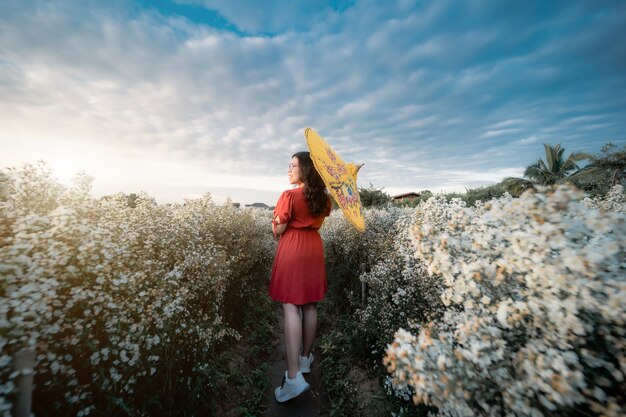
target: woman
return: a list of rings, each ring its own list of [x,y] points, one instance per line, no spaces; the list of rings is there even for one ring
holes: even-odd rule
[[[269,287],[269,295],[273,300],[283,303],[285,341],[288,369],[285,373],[282,385],[275,390],[275,397],[278,402],[284,402],[297,396],[309,389],[309,385],[301,374],[309,372],[313,358],[311,351],[317,328],[317,312],[316,303],[322,300],[327,290],[326,271],[322,241],[318,231],[324,220],[330,213],[331,206],[324,183],[315,168],[308,152],[299,152],[293,155],[288,171],[290,183],[298,186],[281,194],[274,211],[273,229],[279,240]]]

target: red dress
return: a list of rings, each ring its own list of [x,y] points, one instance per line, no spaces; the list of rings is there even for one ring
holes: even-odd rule
[[[269,296],[275,301],[300,305],[321,301],[327,290],[326,269],[322,242],[318,230],[324,222],[324,218],[330,214],[330,202],[325,213],[317,218],[312,215],[305,199],[303,186],[283,192],[279,198],[274,211],[274,219],[278,216],[281,224],[287,222],[287,228],[280,238],[274,260],[271,278],[269,286]]]

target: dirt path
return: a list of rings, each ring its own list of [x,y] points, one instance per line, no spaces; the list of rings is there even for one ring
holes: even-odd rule
[[[311,386],[310,390],[293,399],[281,404],[277,402],[274,397],[274,389],[281,384],[286,368],[285,347],[283,333],[283,321],[281,310],[277,308],[276,313],[279,317],[278,324],[274,330],[276,345],[274,352],[270,358],[270,386],[266,394],[266,400],[267,408],[261,415],[271,417],[312,417],[329,416],[329,410],[328,403],[321,384],[321,378],[319,372],[319,352],[314,349],[315,360],[314,360],[310,374],[305,375],[305,378]]]

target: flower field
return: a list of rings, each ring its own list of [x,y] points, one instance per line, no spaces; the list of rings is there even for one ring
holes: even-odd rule
[[[334,415],[552,416],[587,415],[620,416],[626,412],[626,205],[620,185],[602,199],[588,199],[574,189],[565,187],[504,197],[468,207],[461,201],[434,197],[414,208],[389,207],[365,210],[367,230],[361,235],[335,210],[321,229],[327,259],[329,291],[320,308],[320,366]],[[23,346],[36,349],[35,415],[223,415],[219,403],[227,384],[233,384],[225,359],[267,343],[248,338],[247,315],[274,314],[266,292],[275,245],[270,228],[271,211],[213,204],[209,195],[179,204],[160,205],[145,194],[132,199],[121,194],[95,199],[89,196],[91,178],[79,175],[72,187],[61,187],[44,164],[0,171],[0,412],[9,417],[17,374],[13,371],[12,355]],[[363,398],[363,378],[373,382]]]
[[[331,284],[329,315],[337,315],[340,329],[329,330],[325,342],[331,356],[329,372],[346,362],[376,371],[381,356],[392,381],[385,380],[384,371],[378,373],[380,383],[399,400],[391,404],[343,405],[342,413],[367,415],[367,408],[377,410],[371,414],[424,415],[431,413],[454,416],[479,415],[499,416],[596,415],[616,416],[625,414],[626,370],[626,206],[621,185],[614,188],[605,198],[592,200],[563,185],[559,189],[537,193],[529,192],[515,200],[507,196],[469,208],[461,201],[432,198],[415,209],[370,210],[366,213],[368,229],[361,239],[334,213],[324,231],[331,276],[342,281]],[[347,382],[337,388],[336,398],[357,395],[360,388]],[[347,269],[353,269],[358,277],[356,281]]]
[[[149,196],[140,195],[132,202],[122,194],[95,200],[88,195],[91,179],[80,175],[70,189],[59,185],[44,164],[5,171],[1,176],[0,235],[0,409],[8,416],[16,376],[10,363],[12,354],[21,347],[34,347],[37,353],[34,400],[35,415],[198,415],[198,410],[207,409],[208,416],[216,397],[223,396],[217,388],[224,375],[220,375],[222,354],[240,342],[244,314],[262,305],[269,306],[264,297],[275,246],[269,226],[271,217],[270,211],[236,209],[232,204],[214,205],[209,196],[172,205],[158,205]]]

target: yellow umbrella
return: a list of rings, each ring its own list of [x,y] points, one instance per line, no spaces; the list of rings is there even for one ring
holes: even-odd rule
[[[316,169],[322,178],[331,194],[349,221],[362,233],[365,229],[365,222],[359,194],[356,181],[358,171],[362,165],[346,164],[341,158],[325,141],[316,131],[310,128],[305,128],[305,135],[312,160]]]

